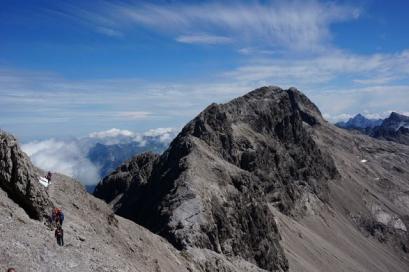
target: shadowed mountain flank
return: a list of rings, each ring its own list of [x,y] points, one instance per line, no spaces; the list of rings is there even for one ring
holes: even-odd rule
[[[124,216],[159,234],[193,258],[198,266],[209,271],[250,271],[251,264],[261,271],[343,271],[347,270],[368,271],[406,271],[409,262],[407,253],[408,233],[409,195],[408,148],[402,145],[378,140],[337,128],[324,120],[319,110],[305,95],[293,88],[286,90],[275,87],[263,87],[224,104],[212,104],[187,124],[161,156],[137,156],[97,186],[98,196],[109,195],[105,200],[111,203],[116,213]],[[122,190],[124,182],[128,190]]]
[[[191,247],[208,249],[225,256],[238,256],[267,270],[288,270],[288,265],[279,242],[281,238],[276,225],[274,216],[269,207],[269,203],[285,214],[297,217],[304,214],[304,195],[311,195],[324,202],[328,201],[328,181],[337,177],[338,173],[332,158],[315,144],[310,132],[312,128],[325,123],[317,107],[296,89],[283,90],[277,87],[263,87],[225,104],[212,104],[185,126],[181,132],[162,156],[154,159],[152,171],[142,186],[137,182],[137,189],[122,196],[116,212],[141,224],[167,238],[172,244],[181,249]],[[113,176],[108,176],[96,189],[100,196],[114,184],[122,184]]]

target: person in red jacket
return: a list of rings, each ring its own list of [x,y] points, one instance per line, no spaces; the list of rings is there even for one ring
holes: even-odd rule
[[[60,246],[64,246],[64,241],[63,236],[64,236],[62,227],[60,226],[62,225],[58,225],[56,230],[55,231],[55,236],[57,240],[57,244]]]

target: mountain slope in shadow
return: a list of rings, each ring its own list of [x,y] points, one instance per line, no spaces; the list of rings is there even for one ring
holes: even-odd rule
[[[209,271],[244,271],[240,264],[246,262],[266,271],[343,271],[347,270],[372,271],[405,271],[408,265],[407,257],[409,198],[408,148],[398,144],[379,141],[365,136],[351,134],[330,124],[323,119],[319,110],[307,97],[294,88],[284,90],[277,87],[264,87],[224,104],[212,104],[185,126],[181,132],[161,156],[136,156],[132,161],[105,178],[96,188],[95,195],[104,199],[111,204],[117,214],[130,219],[164,237],[177,248],[183,250]]]

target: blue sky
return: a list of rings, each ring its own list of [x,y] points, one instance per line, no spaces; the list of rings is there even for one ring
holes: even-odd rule
[[[361,111],[371,117],[386,116],[390,111],[409,112],[409,36],[407,32],[409,3],[405,1],[379,1],[371,0],[349,1],[144,1],[38,1],[2,0],[0,4],[0,128],[10,131],[24,141],[54,137],[76,137],[112,128],[140,131],[161,127],[181,127],[211,102],[224,102],[262,85],[294,86],[307,94],[321,109],[325,117],[331,121],[343,119]]]

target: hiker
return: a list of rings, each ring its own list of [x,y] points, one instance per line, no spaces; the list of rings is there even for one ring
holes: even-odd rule
[[[46,176],[46,180],[47,178],[49,185],[51,182],[51,180],[52,174],[49,170]]]
[[[63,225],[64,217],[64,215],[61,209],[59,209],[59,213],[57,213],[57,215],[59,222],[61,226]]]
[[[57,228],[55,231],[55,236],[57,240],[57,244],[60,246],[64,246],[63,234],[63,230],[61,226],[61,224],[60,226],[58,223]]]
[[[57,226],[58,224],[62,225],[64,220],[64,215],[61,209],[59,208],[54,208],[52,211],[52,213],[51,218],[53,224],[54,222]]]

